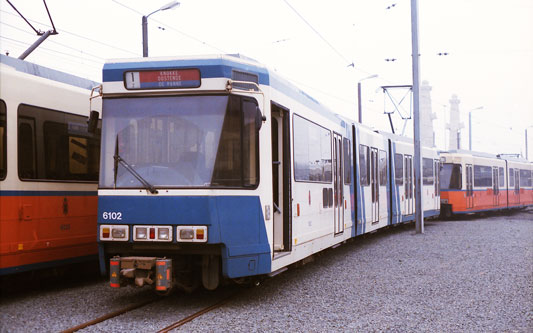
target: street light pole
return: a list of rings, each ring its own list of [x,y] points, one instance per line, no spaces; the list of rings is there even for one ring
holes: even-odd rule
[[[157,12],[166,10],[174,8],[179,6],[181,2],[175,1],[173,1],[169,3],[156,10],[149,14],[144,16],[142,16],[142,31],[143,53],[143,57],[148,57],[148,34],[147,29],[148,25],[147,20],[149,16]]]
[[[142,19],[142,31],[143,51],[143,57],[148,57],[148,43],[147,24],[147,20],[148,16],[143,16]]]
[[[472,119],[471,114],[473,111],[483,109],[483,106],[482,106],[475,108],[469,111],[469,150],[472,151]]]
[[[378,75],[377,74],[373,74],[358,81],[357,85],[358,89],[358,122],[361,123],[362,123],[362,105],[361,100],[362,96],[361,89],[361,81],[378,77]]]

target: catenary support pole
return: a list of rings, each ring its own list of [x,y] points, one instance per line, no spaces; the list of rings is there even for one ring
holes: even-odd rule
[[[415,226],[417,234],[424,233],[424,224],[423,207],[421,195],[422,191],[422,164],[421,151],[420,128],[420,88],[419,83],[420,79],[419,68],[419,55],[418,32],[418,0],[411,0],[411,21],[412,43],[412,64],[413,86],[414,127],[414,168],[415,190]]]

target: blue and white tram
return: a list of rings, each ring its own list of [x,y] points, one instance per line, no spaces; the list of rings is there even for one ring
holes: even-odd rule
[[[379,133],[388,139],[390,150],[390,155],[391,189],[390,193],[391,197],[391,208],[390,212],[391,224],[406,222],[415,220],[414,169],[414,145],[412,139],[384,132]],[[440,162],[438,153],[436,148],[421,147],[422,163],[422,189],[421,196],[423,203],[424,217],[429,218],[438,216],[440,212],[440,179],[439,175],[440,167]]]
[[[103,112],[101,161],[98,206],[98,239],[101,269],[105,270],[109,259],[110,286],[119,287],[131,282],[139,286],[152,285],[157,291],[166,292],[172,287],[193,288],[201,281],[205,289],[215,289],[223,279],[240,280],[244,278],[276,274],[294,263],[355,236],[390,224],[390,195],[389,145],[386,137],[355,124],[329,111],[312,98],[257,62],[238,56],[224,55],[207,57],[113,60],[105,64],[103,72]]]

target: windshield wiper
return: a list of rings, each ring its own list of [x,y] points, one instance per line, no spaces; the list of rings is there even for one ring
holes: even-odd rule
[[[158,193],[157,189],[143,178],[143,177],[134,170],[132,166],[127,163],[119,154],[118,149],[119,144],[118,143],[118,134],[116,140],[115,152],[114,157],[114,182],[116,188],[116,184],[118,169],[118,165],[119,163],[128,171],[144,186],[146,190],[153,194],[157,194]]]

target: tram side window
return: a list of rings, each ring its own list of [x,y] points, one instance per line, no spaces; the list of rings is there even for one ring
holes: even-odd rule
[[[403,168],[403,155],[401,154],[396,153],[394,156],[395,174],[395,181],[396,185],[403,185],[403,173],[404,175]]]
[[[330,131],[295,114],[293,119],[294,133],[294,158],[295,180],[312,182],[331,183],[332,179],[332,166],[331,135]]]
[[[350,184],[351,182],[351,176],[352,172],[351,163],[352,160],[351,155],[351,143],[349,139],[345,138],[343,139],[344,159],[344,183],[346,184]]]
[[[499,167],[499,187],[502,188],[505,186],[504,172],[504,168],[503,167]]]
[[[474,186],[479,187],[492,187],[492,167],[490,166],[484,166],[474,165]]]
[[[18,159],[19,177],[22,179],[37,179],[37,170],[35,160],[35,119],[23,117],[19,117],[18,134]]]
[[[243,166],[243,178],[244,186],[255,186],[259,182],[258,176],[259,172],[258,161],[258,152],[256,148],[258,145],[258,132],[256,129],[256,116],[257,104],[251,100],[243,99],[242,104],[244,125],[243,128],[243,158],[245,162]]]
[[[369,147],[364,145],[360,145],[359,154],[359,160],[360,178],[360,182],[361,186],[369,186],[370,184],[369,173],[370,175],[370,166],[369,151]]]
[[[220,141],[217,152],[215,165],[212,178],[212,183],[221,184],[238,187],[243,185],[244,178],[243,177],[242,163],[245,157],[243,151],[247,147],[242,147],[242,132],[247,133],[247,129],[244,129],[240,100],[232,97],[229,101],[227,113],[224,119]],[[185,158],[182,158],[182,163],[190,161],[193,154],[184,154]],[[193,142],[198,140],[198,138],[194,138]],[[154,145],[152,143],[149,147]]]
[[[7,169],[7,141],[6,118],[6,105],[4,101],[0,99],[0,180],[6,179]]]
[[[531,171],[531,170],[520,169],[520,187],[530,187],[532,186]]]
[[[440,169],[440,190],[455,189],[462,189],[462,166],[459,164],[443,163]]]
[[[512,188],[515,186],[515,172],[513,168],[510,168],[509,171],[509,187]]]
[[[433,160],[429,158],[423,158],[423,185],[430,185],[434,184],[434,179]]]
[[[386,186],[387,182],[387,155],[385,151],[381,150],[379,152],[379,172],[380,186]]]
[[[78,181],[96,181],[98,177],[100,139],[98,135],[89,134],[85,117],[48,109],[25,105],[20,105],[18,109],[19,145],[19,175],[21,179],[57,180]]]

